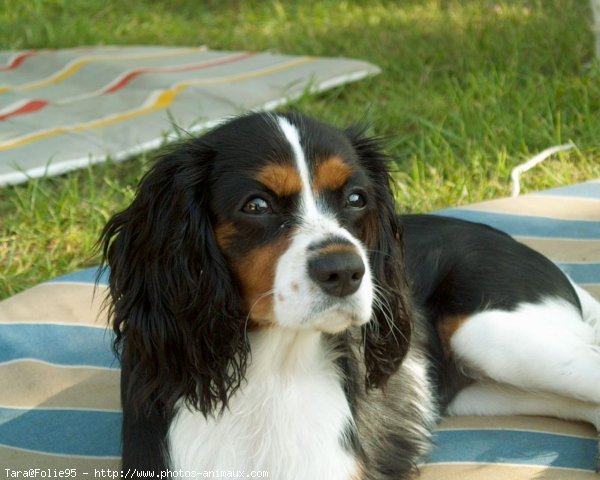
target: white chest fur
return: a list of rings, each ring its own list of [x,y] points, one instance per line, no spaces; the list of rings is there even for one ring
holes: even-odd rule
[[[296,332],[283,329],[269,329],[268,331],[253,333],[251,337],[252,354],[246,376],[246,381],[230,402],[228,410],[218,417],[205,419],[202,414],[183,407],[179,409],[169,431],[169,439],[172,468],[185,471],[243,470],[248,474],[254,470],[267,471],[270,478],[281,480],[301,480],[323,478],[335,480],[349,480],[356,472],[357,464],[342,445],[342,433],[350,417],[350,409],[344,394],[339,373],[335,367],[335,353],[327,351],[319,333],[312,332]]]

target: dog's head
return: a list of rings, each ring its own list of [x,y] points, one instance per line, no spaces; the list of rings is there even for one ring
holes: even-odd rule
[[[278,328],[315,330],[336,335],[353,326],[363,328],[367,387],[381,387],[398,366],[407,350],[411,331],[404,276],[401,243],[385,160],[376,141],[365,137],[359,129],[340,130],[300,115],[257,113],[237,118],[196,139],[180,143],[162,156],[143,179],[131,207],[111,218],[102,235],[105,259],[110,268],[111,315],[123,361],[131,373],[126,398],[141,406],[154,401],[169,405],[182,397],[205,414],[226,403],[243,378],[248,350],[247,330]]]

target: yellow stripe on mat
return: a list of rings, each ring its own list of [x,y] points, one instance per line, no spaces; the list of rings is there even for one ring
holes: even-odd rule
[[[139,60],[144,59],[155,59],[190,54],[207,50],[205,46],[197,48],[176,49],[167,51],[121,55],[95,55],[79,58],[69,63],[60,70],[46,79],[35,81],[20,85],[4,85],[0,86],[0,95],[12,90],[23,92],[28,92],[34,90],[53,84],[59,83],[75,74],[85,66],[91,63],[98,62]]]
[[[57,127],[16,138],[5,142],[0,143],[0,151],[18,147],[46,138],[69,132],[78,132],[103,127],[151,113],[158,110],[168,108],[182,91],[191,86],[198,86],[236,82],[266,75],[293,68],[300,65],[316,61],[313,57],[302,57],[281,64],[246,73],[210,79],[204,79],[179,83],[169,89],[152,95],[147,101],[147,105],[118,114],[110,115],[104,118],[79,124]]]

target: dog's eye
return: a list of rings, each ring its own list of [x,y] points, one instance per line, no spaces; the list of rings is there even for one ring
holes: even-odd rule
[[[244,213],[255,215],[260,215],[270,213],[272,212],[272,208],[268,201],[263,198],[259,197],[255,197],[246,202],[242,209]]]
[[[356,209],[360,209],[366,207],[366,200],[364,195],[358,192],[353,192],[348,195],[346,199],[346,206],[350,208]]]

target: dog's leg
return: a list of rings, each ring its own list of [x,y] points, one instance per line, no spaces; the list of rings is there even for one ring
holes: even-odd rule
[[[448,406],[446,413],[450,415],[462,416],[525,415],[550,416],[563,419],[583,421],[593,424],[598,432],[600,431],[600,405],[554,394],[534,392],[519,389],[515,387],[491,382],[482,382],[470,385],[459,392]],[[596,472],[600,472],[600,433],[599,434],[596,461]]]
[[[600,431],[600,405],[549,393],[541,393],[524,390],[508,385],[485,381],[475,383],[461,390],[448,405],[446,413],[455,416],[531,415],[542,416],[549,416],[569,420],[585,421],[594,425]]]
[[[600,346],[596,342],[596,326],[583,321],[580,313],[572,304],[559,300],[547,299],[539,304],[523,304],[513,311],[490,310],[475,314],[466,319],[450,338],[451,351],[458,364],[477,377],[489,378],[497,382],[516,386],[522,389],[552,393],[600,405]]]

